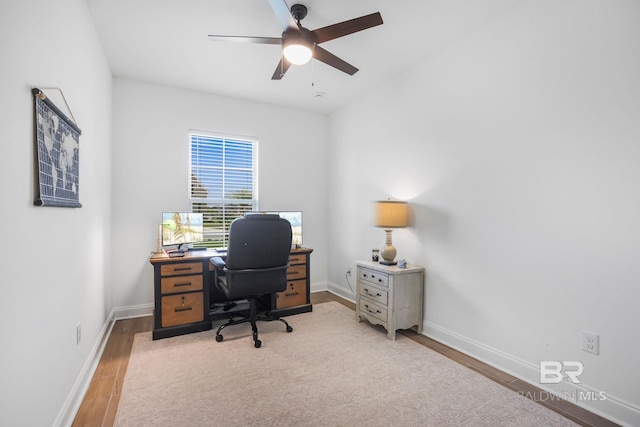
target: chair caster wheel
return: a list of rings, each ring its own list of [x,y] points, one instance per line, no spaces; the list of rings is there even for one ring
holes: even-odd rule
[[[255,348],[260,348],[262,343],[260,340],[256,340],[254,344],[255,346]]]
[[[291,331],[292,333],[293,329],[292,327],[288,325],[286,328],[286,332],[290,333]]]
[[[223,336],[221,335],[216,335],[215,340],[216,338],[216,342],[220,342],[223,341]]]

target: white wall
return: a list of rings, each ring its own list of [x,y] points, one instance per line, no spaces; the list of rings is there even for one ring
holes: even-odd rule
[[[342,154],[329,156],[329,205],[342,208],[329,210],[330,247],[329,282],[349,294],[343,272],[358,259],[365,259],[385,240],[383,231],[370,226],[371,201],[388,197],[410,201],[415,219],[413,227],[393,232],[399,258],[427,267],[425,321],[426,333],[539,385],[539,360],[583,361],[582,386],[607,393],[608,401],[577,403],[630,424],[640,425],[640,375],[636,368],[640,355],[637,302],[640,298],[640,197],[640,24],[640,3],[627,0],[530,0],[480,30],[385,83],[364,97],[330,116],[330,152]],[[598,357],[579,350],[582,329],[600,334],[601,353]],[[565,383],[559,390],[576,390]]]
[[[0,299],[2,306],[0,313],[0,421],[3,426],[51,426],[65,411],[73,394],[74,385],[90,355],[111,308],[108,255],[110,239],[110,202],[111,76],[84,0],[0,2],[0,114],[2,125],[0,152],[0,221],[3,225],[0,249]],[[31,86],[61,88],[82,132],[80,139],[80,201],[84,207],[76,209],[33,206],[35,181],[33,100],[30,91]],[[56,91],[44,90],[62,111],[67,111]],[[76,326],[82,324],[82,341],[76,346]]]
[[[189,156],[188,133],[191,129],[259,138],[259,208],[265,210],[303,210],[304,245],[314,249],[311,258],[311,282],[325,287],[327,269],[326,204],[327,115],[304,112],[117,78],[114,80],[113,225],[114,304],[117,308],[153,304],[152,268],[148,261],[149,254],[156,248],[157,228],[163,211],[188,210],[188,179]]]
[[[260,138],[260,196],[262,209],[303,209],[306,245],[313,248],[311,283],[321,286],[327,281],[348,296],[344,270],[383,242],[383,231],[369,226],[371,201],[388,197],[411,201],[415,225],[393,233],[400,257],[428,267],[425,327],[429,334],[535,383],[539,360],[581,360],[584,364],[583,385],[607,393],[608,401],[588,403],[590,409],[632,424],[640,424],[639,376],[633,366],[640,357],[635,302],[640,295],[638,200],[640,113],[640,5],[631,0],[530,0],[508,15],[377,88],[367,96],[331,116],[327,126],[326,116],[119,79],[115,80],[113,98],[113,161],[111,150],[111,77],[84,0],[30,1],[0,3],[0,113],[4,129],[0,159],[0,191],[0,219],[5,226],[0,256],[2,310],[0,314],[0,425],[49,425],[60,421],[98,337],[112,307],[148,306],[152,301],[152,274],[146,257],[155,247],[157,216],[164,210],[186,208],[188,154],[186,142],[188,128]],[[31,86],[62,87],[83,133],[80,140],[80,209],[34,208],[34,146]],[[579,351],[579,332],[584,329],[601,334],[601,355],[595,356]],[[75,326],[82,323],[83,341],[76,347]]]

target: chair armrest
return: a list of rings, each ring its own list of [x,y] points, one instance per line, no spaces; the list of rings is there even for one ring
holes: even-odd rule
[[[226,265],[225,261],[220,257],[214,257],[210,259],[210,263],[215,266],[216,269],[223,269]]]

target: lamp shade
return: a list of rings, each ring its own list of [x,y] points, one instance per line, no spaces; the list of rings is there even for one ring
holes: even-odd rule
[[[407,226],[408,212],[408,206],[406,202],[400,201],[379,201],[375,203],[375,226],[383,228],[402,228]]]

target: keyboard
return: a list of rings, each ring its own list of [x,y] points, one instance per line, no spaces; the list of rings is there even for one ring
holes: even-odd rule
[[[183,257],[185,256],[185,252],[181,251],[168,251],[167,253],[170,258],[179,257]]]

